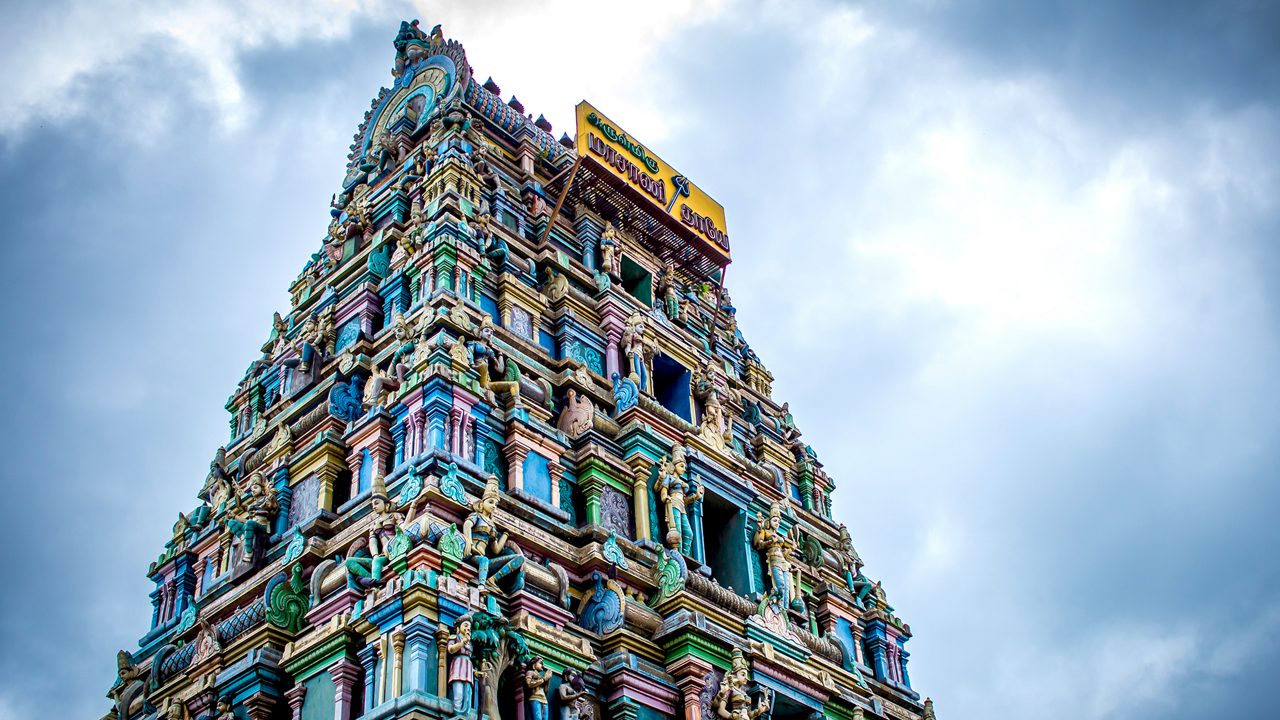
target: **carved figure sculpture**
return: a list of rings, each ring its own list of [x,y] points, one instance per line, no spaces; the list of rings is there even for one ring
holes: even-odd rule
[[[604,230],[600,239],[601,257],[601,267],[604,272],[615,280],[621,281],[621,237],[611,222],[606,222]]]
[[[681,291],[672,260],[668,260],[658,279],[658,289],[663,299],[663,309],[666,315],[670,320],[675,321],[682,319],[682,310],[680,301]]]
[[[546,267],[546,273],[547,279],[544,288],[544,293],[549,300],[556,300],[564,297],[569,294],[569,283],[567,278],[564,274],[558,273],[551,267]]]
[[[483,494],[473,505],[473,510],[465,522],[462,530],[468,554],[478,568],[477,582],[484,588],[498,589],[498,582],[509,575],[515,575],[511,585],[512,593],[523,589],[525,581],[523,566],[526,558],[516,547],[508,545],[508,534],[498,528],[494,518],[500,494],[497,477],[490,477]]]
[[[525,672],[524,677],[526,691],[531,713],[531,720],[548,720],[548,711],[547,690],[552,673],[549,669],[545,668],[545,663],[541,657],[534,657]]]
[[[407,515],[400,513],[389,496],[383,479],[380,475],[373,480],[370,499],[373,520],[367,538],[356,542],[344,564],[347,571],[348,588],[363,590],[384,584],[384,569],[390,560],[388,549],[397,536],[412,523],[416,510],[416,502],[410,501]]]
[[[685,466],[683,446],[676,445],[672,455],[659,464],[658,476],[655,481],[655,489],[660,501],[664,503],[668,543],[674,546],[673,537],[683,554],[690,555],[692,550],[693,533],[688,517],[688,506],[704,497],[704,490],[700,483],[686,481],[683,477]]]
[[[457,621],[454,633],[448,636],[446,643],[446,649],[449,659],[447,682],[449,695],[455,713],[462,715],[470,713],[472,708],[475,678],[472,657],[472,621],[469,616],[462,616]]]
[[[575,439],[592,428],[594,413],[594,404],[588,396],[578,394],[576,390],[569,388],[566,393],[565,403],[557,422],[556,428],[570,438]]]
[[[365,384],[363,391],[363,406],[366,410],[387,405],[401,386],[402,382],[399,376],[392,376],[374,364],[371,376]]]
[[[570,668],[565,670],[563,679],[557,691],[560,707],[560,720],[588,720],[592,717],[591,708],[583,676],[576,670]]]
[[[750,675],[749,666],[740,649],[734,648],[731,669],[726,674],[720,691],[715,698],[716,714],[724,720],[753,720],[770,712],[772,705],[772,692],[766,689],[759,701],[754,704],[748,690]]]
[[[270,528],[279,509],[274,488],[268,484],[262,472],[258,471],[250,475],[249,484],[250,497],[247,505],[240,506],[238,493],[233,493],[232,498],[237,505],[235,517],[227,521],[227,529],[241,541],[244,562],[253,562],[259,549],[259,538],[270,533]]]
[[[140,716],[145,712],[146,698],[146,685],[142,679],[143,671],[134,663],[132,655],[126,651],[120,650],[117,656],[117,660],[119,683],[110,691],[114,701],[117,720],[129,720]]]
[[[214,720],[237,720],[231,701],[226,697],[222,697],[217,702],[214,715]]]
[[[642,392],[652,393],[650,378],[650,362],[656,351],[656,343],[646,336],[646,319],[637,311],[627,320],[622,337],[623,352],[628,362],[629,377]]]
[[[479,372],[479,383],[491,400],[495,392],[506,392],[511,394],[513,408],[521,405],[519,385],[519,367],[493,345],[494,326],[490,317],[486,314],[482,322],[478,340],[468,343],[468,347],[471,352],[473,366]],[[501,380],[493,379],[494,374]]]
[[[764,552],[771,582],[770,594],[783,605],[804,613],[805,607],[800,598],[798,578],[794,574],[790,559],[798,544],[792,532],[784,531],[781,526],[782,512],[781,503],[775,501],[771,506],[769,516],[767,520],[760,515],[756,515],[758,528],[753,538],[753,546]]]

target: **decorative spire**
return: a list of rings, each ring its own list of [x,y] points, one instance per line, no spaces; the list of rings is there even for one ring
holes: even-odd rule
[[[507,104],[518,113],[523,114],[525,109],[516,96],[512,95],[510,99]]]
[[[552,131],[552,126],[550,122],[546,120],[544,115],[540,114],[533,125],[538,128],[548,133]]]
[[[501,95],[501,88],[495,83],[491,76],[485,81],[482,87],[495,95]]]

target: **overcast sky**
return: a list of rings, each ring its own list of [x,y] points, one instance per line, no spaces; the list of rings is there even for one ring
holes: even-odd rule
[[[1280,673],[1280,401],[1279,265],[1280,11],[1267,2],[816,2],[632,3],[290,3],[85,0],[6,7],[0,29],[0,206],[6,227],[0,276],[6,346],[2,527],[7,581],[0,603],[0,718],[100,717],[118,648],[135,648],[151,617],[145,567],[159,553],[179,510],[190,509],[214,449],[229,435],[224,402],[268,333],[272,311],[288,309],[286,287],[321,240],[355,126],[389,73],[398,21],[418,17],[464,43],[479,80],[489,76],[561,131],[569,128],[574,103],[586,97],[725,204],[735,257],[727,277],[746,337],[777,377],[774,388],[837,481],[836,513],[912,631],[910,675],[944,720],[1275,716],[1270,690]]]

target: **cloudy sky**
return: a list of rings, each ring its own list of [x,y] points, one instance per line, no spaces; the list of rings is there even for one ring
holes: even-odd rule
[[[0,206],[7,221],[0,272],[9,399],[5,404],[2,527],[8,581],[0,603],[0,718],[100,717],[119,647],[133,647],[150,619],[145,571],[202,480],[212,451],[228,436],[224,402],[287,300],[286,288],[321,239],[355,125],[389,72],[398,21],[416,16],[464,43],[475,70],[566,130],[576,101],[589,98],[725,204],[736,258],[727,275],[744,329],[838,485],[836,504],[864,558],[914,632],[910,675],[944,720],[1273,716],[1269,690],[1280,673],[1280,381],[1280,247],[1280,12],[1268,2],[1058,2],[907,0],[861,3],[439,3],[134,1],[6,5],[0,29]]]

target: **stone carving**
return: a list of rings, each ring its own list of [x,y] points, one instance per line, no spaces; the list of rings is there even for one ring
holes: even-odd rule
[[[629,569],[629,563],[617,542],[616,532],[611,532],[610,535],[603,544],[602,549],[602,553],[605,559],[620,569]]]
[[[269,586],[267,591],[268,605],[266,615],[266,621],[291,633],[297,633],[304,623],[305,615],[310,605],[310,594],[306,584],[302,577],[302,564],[294,564],[289,579],[285,581],[283,575],[277,576]]]
[[[608,579],[596,569],[592,574],[593,590],[584,595],[578,609],[579,623],[584,629],[603,634],[622,628],[626,605],[626,597],[621,588],[615,581]]]
[[[469,556],[478,568],[477,582],[485,589],[498,589],[500,579],[513,575],[511,587],[512,593],[523,589],[525,581],[523,566],[526,559],[517,547],[508,544],[508,534],[496,526],[495,515],[500,494],[496,477],[491,477],[486,486],[483,495],[475,502],[462,530]]]
[[[470,713],[473,701],[474,669],[472,658],[473,649],[472,636],[472,619],[468,616],[462,616],[457,620],[454,632],[447,637],[446,648],[449,659],[447,680],[449,696],[456,714],[463,715]]]
[[[472,357],[472,366],[478,371],[480,387],[484,389],[487,399],[496,405],[495,392],[508,392],[512,398],[512,407],[520,407],[521,403],[518,365],[508,359],[502,351],[495,348],[493,344],[494,327],[490,317],[486,314],[482,321],[478,340],[467,343]]]
[[[336,381],[330,392],[328,398],[328,404],[330,415],[347,422],[353,422],[364,416],[363,393],[364,377],[358,374],[345,383]]]
[[[750,668],[740,649],[734,648],[731,668],[727,674],[715,701],[716,714],[724,720],[753,720],[770,712],[772,705],[772,691],[766,689],[757,703],[753,701],[747,689],[750,681]]]
[[[576,390],[571,388],[566,391],[565,403],[555,427],[571,439],[575,439],[592,428],[594,415],[594,405],[589,397],[578,394]]]
[[[632,535],[631,505],[629,497],[613,487],[606,485],[601,492],[601,523],[604,528],[610,531],[628,537]]]
[[[650,364],[657,347],[655,342],[646,335],[646,319],[641,313],[635,312],[627,322],[622,337],[622,350],[628,364],[628,376],[642,392],[652,393]]]
[[[557,272],[549,265],[546,269],[546,282],[543,289],[543,293],[548,301],[554,302],[567,296],[569,293],[570,286],[566,275]]]
[[[621,252],[622,244],[620,235],[611,222],[606,222],[605,227],[600,239],[601,259],[601,267],[606,274],[616,280],[621,281]]]
[[[456,462],[450,462],[445,468],[445,473],[439,480],[439,486],[442,494],[460,504],[466,505],[466,496],[464,487],[458,475],[458,467]]]
[[[673,262],[668,260],[658,277],[657,287],[662,299],[662,308],[668,318],[673,322],[684,319],[680,301],[682,288],[676,275]]]
[[[260,541],[262,537],[270,534],[270,529],[279,509],[274,488],[268,484],[264,475],[260,472],[254,472],[249,479],[249,498],[247,504],[241,504],[238,492],[232,494],[232,499],[236,504],[230,511],[231,518],[227,522],[226,527],[240,542],[243,560],[248,563],[256,562],[261,550]]]
[[[781,527],[782,513],[781,503],[775,501],[771,506],[769,516],[767,520],[757,513],[756,517],[758,528],[753,537],[753,546],[765,553],[770,583],[770,597],[778,601],[784,606],[804,613],[805,607],[801,599],[798,578],[793,571],[790,559],[798,547],[793,528],[786,532]]]
[[[531,720],[548,720],[548,712],[547,691],[552,672],[545,667],[545,663],[541,657],[534,657],[530,662],[524,674],[525,689],[531,713]]]
[[[570,668],[565,670],[564,677],[557,691],[560,708],[560,720],[594,720],[595,716],[594,709],[582,674],[576,670]]]
[[[117,655],[118,681],[111,691],[117,720],[132,720],[148,712],[148,704],[146,700],[147,688],[143,680],[144,673],[134,662],[132,655],[122,649]]]
[[[669,546],[677,547],[686,555],[691,555],[693,536],[692,528],[689,521],[689,505],[702,499],[705,491],[699,482],[687,481],[683,478],[686,471],[685,451],[682,445],[675,445],[670,456],[659,463],[657,476],[655,480],[655,491],[659,500],[664,503],[667,528],[666,541]]]
[[[637,405],[639,398],[639,391],[634,381],[628,377],[621,377],[615,372],[612,376],[614,403],[615,407],[615,416]]]
[[[416,513],[416,502],[409,504],[407,514],[402,514],[390,500],[383,478],[379,474],[373,481],[370,498],[372,522],[367,537],[357,540],[352,546],[344,565],[347,572],[348,587],[355,590],[366,590],[372,587],[381,587],[385,582],[384,571],[391,558],[391,544],[401,535],[407,535],[407,527],[411,524]]]

